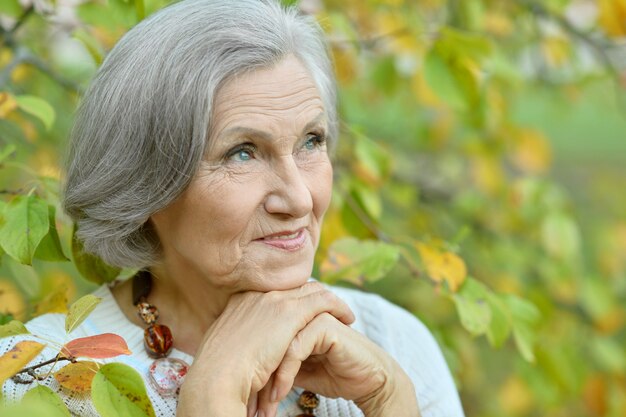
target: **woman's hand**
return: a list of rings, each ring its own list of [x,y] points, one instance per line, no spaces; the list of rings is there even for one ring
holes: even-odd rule
[[[279,401],[286,396],[294,384],[322,395],[330,397],[340,397],[354,401],[367,416],[419,416],[415,392],[411,381],[394,359],[373,342],[327,313],[322,313],[309,322],[292,341],[278,369],[274,372],[272,384],[265,387],[259,397],[259,409],[264,410],[266,416],[273,416]]]
[[[311,282],[296,289],[264,293],[252,291],[233,295],[223,312],[209,329],[195,356],[194,362],[187,375],[179,397],[178,416],[226,416],[230,417],[252,415],[257,411],[257,404],[269,403],[268,393],[262,388],[271,384],[270,378],[281,363],[296,336],[321,314],[326,313],[339,323],[348,324],[354,322],[354,316],[347,305],[319,283]]]

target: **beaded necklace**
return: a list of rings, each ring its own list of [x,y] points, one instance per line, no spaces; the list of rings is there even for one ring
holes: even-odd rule
[[[173,348],[174,341],[171,331],[168,326],[157,323],[159,316],[159,312],[156,306],[146,301],[152,289],[152,276],[148,270],[142,270],[132,277],[132,291],[133,303],[136,307],[138,315],[147,326],[144,331],[144,347],[147,354],[156,360],[149,366],[148,378],[150,383],[162,397],[173,397],[178,395],[189,366],[186,362],[180,359],[167,357]],[[299,395],[298,404],[303,413],[295,417],[316,417],[313,413],[319,404],[319,398],[315,393],[305,390]]]

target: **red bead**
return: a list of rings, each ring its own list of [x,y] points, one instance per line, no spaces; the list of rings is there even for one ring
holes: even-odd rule
[[[144,347],[149,356],[156,358],[166,357],[170,352],[173,346],[173,339],[171,331],[166,325],[154,324],[147,327],[144,331]]]

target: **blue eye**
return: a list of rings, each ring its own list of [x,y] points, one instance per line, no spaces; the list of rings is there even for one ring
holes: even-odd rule
[[[245,162],[254,159],[254,155],[255,149],[253,145],[249,144],[244,144],[235,147],[227,153],[226,158],[238,162]]]
[[[251,159],[252,159],[251,153],[246,150],[240,150],[233,156],[237,159],[241,161],[247,161]]]
[[[324,136],[316,134],[311,134],[307,140],[304,144],[304,148],[311,151],[323,146],[325,144],[326,140]]]

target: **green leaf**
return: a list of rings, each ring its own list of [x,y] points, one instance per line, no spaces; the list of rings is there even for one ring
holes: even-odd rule
[[[134,2],[117,0],[110,0],[106,2],[84,2],[76,8],[79,17],[83,22],[100,28],[104,28],[114,32],[121,30],[127,31],[132,26],[137,23],[135,6]]]
[[[608,337],[594,337],[591,343],[591,351],[594,358],[600,366],[608,372],[616,374],[624,374],[626,371],[626,355],[624,351],[624,345]]]
[[[505,302],[492,292],[487,293],[487,301],[491,310],[491,318],[487,332],[487,337],[490,344],[495,347],[501,347],[511,333],[511,317]]]
[[[488,302],[489,292],[487,288],[481,283],[472,278],[468,277],[460,288],[457,293],[453,294],[452,298],[454,302],[463,327],[473,335],[477,336],[488,332],[492,317],[492,312]]]
[[[4,325],[9,323],[14,320],[14,318],[13,314],[9,313],[4,313],[0,312],[0,325]]]
[[[16,146],[12,144],[10,144],[6,146],[0,152],[0,164],[15,152],[16,148]]]
[[[21,403],[4,406],[0,406],[0,417],[26,417],[24,416],[33,417],[58,417],[65,416],[65,414],[60,414],[58,411],[44,403],[38,402],[30,402],[28,403]]]
[[[394,245],[374,240],[358,240],[354,238],[346,238],[335,241],[329,249],[327,258],[321,266],[321,271],[325,280],[331,282],[338,280],[350,281],[358,285],[364,281],[373,282],[385,276],[397,264],[400,254],[400,248]]]
[[[281,0],[281,3],[285,6],[289,7],[297,4],[299,0]]]
[[[41,280],[36,270],[32,266],[23,264],[11,260],[6,263],[15,281],[22,291],[31,299],[38,297],[41,293]]]
[[[355,198],[368,215],[373,219],[379,220],[383,212],[381,197],[379,193],[365,185],[359,181],[354,181],[352,185],[352,193]]]
[[[22,400],[25,404],[31,403],[44,405],[46,409],[46,416],[70,417],[69,411],[60,397],[48,387],[43,385],[39,385],[26,392]]]
[[[22,15],[23,9],[20,4],[18,0],[2,0],[0,3],[0,14],[7,15],[16,18]]]
[[[101,284],[112,281],[119,275],[121,268],[114,267],[107,264],[98,257],[83,250],[83,245],[76,235],[76,226],[73,231],[72,242],[72,253],[75,265],[81,275],[89,281],[97,284]]]
[[[396,70],[395,60],[395,56],[387,56],[377,63],[373,69],[371,76],[372,80],[379,89],[386,94],[391,95],[396,93],[400,84],[401,79]]]
[[[437,50],[433,49],[426,56],[424,63],[424,76],[428,84],[439,98],[440,98],[451,106],[458,109],[465,109],[467,105],[465,98],[456,78],[452,68],[440,55]]]
[[[356,133],[355,154],[360,164],[364,167],[371,179],[378,181],[386,179],[391,172],[392,162],[391,156],[387,150],[373,140],[362,134]]]
[[[37,247],[48,232],[49,226],[48,208],[45,201],[33,195],[24,196],[20,195],[13,199],[6,207],[4,213],[4,223],[0,229],[0,244],[5,252],[20,263],[30,265],[34,254]]]
[[[536,306],[530,302],[514,295],[507,295],[502,298],[507,305],[511,314],[513,329],[514,340],[519,351],[523,358],[529,362],[535,362],[534,346],[536,342],[536,327],[541,316],[540,312]]]
[[[102,299],[93,295],[89,294],[82,297],[76,301],[70,306],[69,311],[66,317],[65,325],[65,329],[67,333],[71,332],[82,323],[101,301]]]
[[[0,119],[0,139],[6,142],[22,143],[25,139],[24,132],[20,126],[16,123],[10,120]]]
[[[155,417],[155,413],[149,398],[142,378],[134,369],[127,365],[120,363],[110,363],[103,366],[98,372],[94,378],[92,384],[92,398],[95,408],[102,417]]]
[[[70,259],[64,254],[56,226],[56,208],[52,205],[48,205],[49,228],[48,233],[44,237],[35,252],[34,257],[42,260],[55,262],[62,261],[67,261]]]
[[[543,244],[546,250],[553,256],[560,259],[571,259],[575,257],[579,254],[581,242],[580,232],[576,223],[570,216],[559,212],[555,212],[548,215],[543,221],[541,231]]]
[[[55,119],[55,112],[53,107],[46,101],[36,96],[25,95],[15,96],[16,100],[20,109],[36,117],[42,121],[46,129],[50,131]]]
[[[80,29],[73,32],[72,36],[80,42],[81,42],[96,64],[98,66],[102,64],[104,57],[104,52],[102,47],[94,37],[86,31]]]
[[[0,325],[0,338],[2,338],[22,334],[28,334],[30,333],[26,328],[23,323],[17,320],[13,320],[6,324]]]

